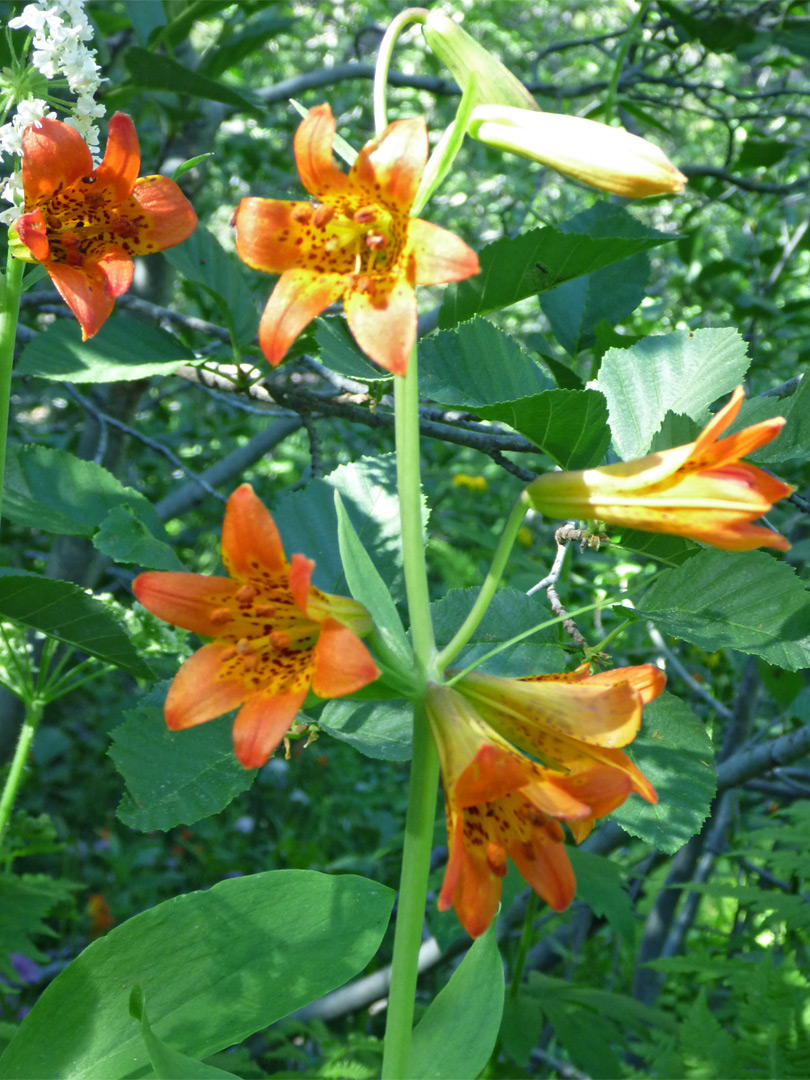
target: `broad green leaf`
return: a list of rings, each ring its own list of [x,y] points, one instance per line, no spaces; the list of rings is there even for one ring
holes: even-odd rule
[[[240,342],[254,341],[257,333],[259,313],[252,298],[251,285],[255,278],[235,256],[226,250],[215,236],[205,227],[199,225],[183,243],[164,252],[163,257],[184,277],[205,289],[218,304],[223,324],[234,332]]]
[[[306,870],[283,870],[224,880],[209,890],[178,896],[129,920],[89,946],[44,991],[0,1059],[0,1078],[19,1080],[61,1076],[77,1080],[122,1080],[147,1070],[150,1061],[139,1030],[127,1011],[129,997],[136,980],[143,987],[155,1036],[181,1053],[201,1060],[245,1038],[339,986],[362,970],[375,954],[387,925],[395,893],[375,882],[350,875],[334,877]]]
[[[391,373],[371,363],[361,351],[349,332],[344,319],[331,317],[317,319],[315,323],[314,337],[319,351],[319,358],[322,364],[342,376],[367,382],[391,380]]]
[[[364,548],[373,553],[372,559],[396,600],[404,593],[401,558],[399,505],[396,493],[396,458],[391,454],[375,458],[363,457],[349,465],[341,466],[324,479],[311,482],[303,490],[282,496],[271,508],[288,554],[299,552],[317,561],[312,583],[327,591],[344,595],[348,590],[340,557],[334,496],[336,489],[340,494],[348,515]]]
[[[146,498],[134,489],[124,485],[101,465],[79,458],[65,450],[37,445],[8,447],[3,498],[3,513],[19,525],[63,535],[91,537],[112,509],[125,506],[136,512],[139,519],[154,537],[165,539],[165,531],[152,506]]]
[[[156,538],[140,518],[127,507],[122,505],[112,509],[103,520],[92,541],[96,549],[118,563],[133,564],[139,567],[169,571],[183,571],[184,567],[171,546]]]
[[[20,625],[43,633],[102,661],[119,667],[138,677],[150,678],[151,669],[139,655],[122,625],[103,604],[72,583],[42,577],[25,571],[0,568],[0,619],[7,619]]]
[[[604,356],[597,381],[598,388],[607,398],[613,443],[619,456],[624,460],[640,457],[648,452],[654,435],[661,425],[668,411],[684,414],[703,425],[708,418],[708,408],[711,403],[727,394],[742,382],[751,360],[746,356],[746,344],[735,329],[679,330],[667,335],[643,339],[627,349],[610,349]]]
[[[635,935],[635,923],[632,904],[626,889],[625,874],[619,866],[603,856],[595,855],[569,845],[567,850],[576,878],[576,897],[586,902],[597,916],[604,916],[615,931],[622,935],[631,944]]]
[[[112,731],[109,753],[124,781],[126,789],[116,815],[126,824],[141,831],[168,830],[178,825],[189,825],[221,810],[252,785],[257,771],[244,769],[234,757],[230,718],[223,718],[183,731],[169,731],[164,719],[163,704],[168,687],[164,684],[148,695],[144,701],[124,713],[124,721]]]
[[[502,1017],[504,996],[504,973],[495,935],[495,919],[487,932],[476,940],[448,983],[433,1000],[413,1031],[408,1075],[426,1080],[454,1080],[459,1077],[476,1078],[483,1071],[494,1049]]]
[[[15,369],[20,374],[37,376],[52,380],[79,383],[103,383],[141,379],[160,374],[170,374],[191,358],[189,350],[172,336],[149,324],[118,315],[106,322],[99,332],[87,341],[82,342],[80,328],[74,320],[59,320],[35,337],[23,350]]]
[[[448,328],[479,314],[484,314],[510,306],[518,301],[554,288],[563,283],[667,242],[674,238],[643,226],[621,207],[603,202],[558,227],[549,226],[529,231],[516,238],[503,238],[483,248],[480,254],[480,274],[463,282],[448,286],[439,315],[439,327]]]
[[[319,726],[335,738],[351,745],[366,756],[380,760],[405,761],[410,759],[412,750],[413,709],[410,703],[402,701],[363,701],[340,699],[333,699],[327,703],[319,718]]]
[[[554,617],[548,607],[540,600],[513,589],[502,589],[497,591],[484,617],[473,635],[470,643],[453,663],[455,668],[461,670],[500,644],[533,627]],[[481,664],[482,671],[506,677],[516,677],[562,671],[566,666],[567,655],[560,644],[560,630],[557,624],[539,631],[530,638],[508,648]],[[470,610],[478,593],[476,588],[452,590],[444,597],[431,605],[437,643],[442,646],[448,643]]]
[[[638,613],[653,621],[660,630],[710,651],[726,647],[757,655],[779,667],[794,670],[810,666],[810,593],[791,567],[762,552],[735,553],[704,549],[679,568],[666,571],[652,585],[637,605]]]
[[[544,371],[513,339],[484,319],[476,318],[452,330],[433,335],[420,344],[420,389],[425,396],[445,404],[473,410],[483,418],[508,424],[535,444],[563,468],[580,468],[600,463],[610,440],[604,398],[594,390],[558,390]]]
[[[161,0],[124,0],[124,8],[135,32],[139,44],[145,47],[152,32],[166,25],[166,17]]]
[[[595,327],[605,319],[612,327],[632,314],[644,298],[650,270],[649,257],[643,252],[621,262],[575,279],[541,295],[540,304],[560,345],[573,356],[593,343]]]
[[[692,556],[703,550],[697,543],[679,537],[633,530],[624,530],[618,531],[612,525],[608,530],[615,547],[645,558],[650,558],[669,566],[679,566]]]
[[[509,424],[550,456],[562,469],[588,468],[602,463],[610,441],[610,433],[607,423],[607,410],[603,396],[592,389],[580,390],[555,389],[513,402],[478,408],[479,415],[486,419],[494,419]]]
[[[475,409],[482,405],[514,401],[554,388],[554,383],[537,363],[523,351],[515,340],[485,319],[475,318],[453,329],[432,335],[420,343],[419,363],[420,391],[425,397],[446,404]]]
[[[653,806],[634,794],[610,816],[626,831],[661,851],[672,854],[698,832],[709,813],[716,786],[712,744],[703,724],[683,701],[664,691],[661,697],[644,707],[642,731],[624,751],[655,787],[659,802]]]
[[[124,61],[138,89],[145,89],[177,93],[222,103],[236,109],[262,115],[264,110],[259,100],[189,69],[172,58],[138,46],[130,46],[124,54]]]
[[[352,597],[366,607],[384,644],[407,669],[415,663],[412,650],[390,592],[360,540],[345,509],[339,491],[334,492],[340,554],[344,572]]]
[[[141,1033],[152,1067],[158,1080],[216,1080],[216,1078],[227,1078],[238,1080],[234,1074],[204,1064],[174,1050],[154,1035],[147,1014],[142,987],[136,983],[130,996],[130,1015],[141,1024]]]
[[[749,404],[759,406],[758,415],[746,410],[747,402],[743,404],[739,420],[729,429],[733,431],[771,416],[783,416],[786,420],[785,425],[775,440],[750,455],[751,460],[764,464],[773,464],[800,459],[805,462],[810,455],[810,376],[805,374],[798,387],[788,399],[766,398],[756,399]]]
[[[23,874],[1,873],[0,878],[0,974],[13,981],[18,977],[11,963],[10,954],[19,953],[33,960],[43,962],[49,959],[48,955],[37,947],[32,938],[46,936],[52,938],[57,937],[56,932],[43,921],[54,908],[71,900],[71,894],[83,887],[76,883],[44,874]]]

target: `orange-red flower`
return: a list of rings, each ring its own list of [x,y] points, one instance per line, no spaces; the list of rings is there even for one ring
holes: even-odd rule
[[[464,928],[475,938],[487,929],[497,908],[509,856],[527,882],[556,911],[564,910],[575,896],[575,878],[565,850],[560,820],[565,821],[578,843],[588,835],[595,820],[615,809],[634,791],[653,804],[658,799],[651,784],[619,748],[632,740],[640,727],[642,707],[662,691],[665,677],[655,666],[627,667],[590,675],[587,663],[573,672],[518,679],[506,679],[475,673],[466,676],[453,686],[432,686],[427,694],[427,717],[439,751],[446,797],[449,857],[439,901],[441,911],[453,906]]]
[[[243,197],[235,217],[237,253],[253,269],[282,274],[266,306],[259,328],[259,344],[270,363],[277,366],[300,331],[329,305],[342,296],[349,326],[361,349],[373,360],[395,374],[403,374],[416,337],[417,311],[414,284],[436,284],[465,279],[479,271],[477,256],[462,240],[436,225],[409,216],[427,160],[428,142],[424,121],[416,118],[394,122],[360,151],[348,175],[334,165],[332,153],[336,125],[328,103],[310,110],[296,132],[294,150],[302,185],[314,197],[315,203]]]
[[[297,553],[288,564],[274,520],[248,484],[242,484],[229,498],[223,523],[222,556],[229,578],[170,572],[148,572],[136,577],[132,587],[140,603],[165,621],[214,639],[192,655],[181,667],[170,688],[165,705],[165,718],[170,729],[183,729],[203,723],[241,705],[232,729],[236,756],[247,769],[264,764],[285,735],[310,690],[324,699],[351,694],[376,679],[380,672],[359,636],[372,626],[366,608],[350,599],[324,593],[310,584],[314,562]]]
[[[128,291],[133,275],[132,256],[151,253],[177,245],[189,236],[197,224],[194,209],[171,178],[157,175],[138,178],[141,157],[134,125],[127,115],[118,112],[111,118],[103,163],[94,168],[90,151],[79,133],[63,121],[44,119],[27,127],[22,139],[23,179],[25,213],[11,226],[19,238],[13,249],[18,257],[44,265],[50,278],[81,325],[83,341],[97,333],[113,309],[115,298]]]
[[[585,471],[544,474],[529,485],[524,496],[533,507],[548,517],[593,519],[631,528],[688,537],[726,550],[745,551],[764,545],[785,550],[791,545],[776,531],[749,523],[769,512],[774,503],[790,494],[794,488],[740,458],[774,439],[785,422],[782,417],[765,420],[720,440],[720,436],[737,416],[743,399],[742,387],[737,388],[726,406],[715,415],[695,442],[630,461]]]

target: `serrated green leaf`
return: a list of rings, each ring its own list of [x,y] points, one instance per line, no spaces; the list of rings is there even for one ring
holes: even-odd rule
[[[625,875],[621,868],[607,858],[583,851],[578,848],[569,846],[567,852],[575,874],[577,898],[586,902],[598,917],[604,916],[616,932],[632,943],[635,935],[635,923],[632,904],[626,889]]]
[[[391,373],[369,362],[357,345],[349,332],[344,319],[340,318],[318,318],[315,323],[314,337],[319,351],[319,358],[322,364],[338,374],[348,378],[358,379],[367,382],[373,382],[391,379]]]
[[[348,981],[372,959],[385,932],[394,897],[391,889],[352,875],[333,877],[306,870],[283,870],[226,880],[207,891],[178,896],[128,920],[91,945],[48,985],[0,1059],[0,1075],[4,1080],[64,1076],[77,1080],[123,1080],[148,1068],[149,1058],[138,1028],[128,1013],[128,999],[135,980],[143,986],[155,1035],[182,1053],[200,1060],[243,1039]]]
[[[504,996],[504,973],[495,935],[494,919],[488,930],[475,941],[447,984],[434,999],[413,1031],[408,1075],[429,1080],[454,1080],[459,1077],[477,1077],[484,1069],[494,1049],[502,1017]]]
[[[650,268],[649,257],[643,252],[613,265],[580,277],[541,294],[540,304],[560,345],[572,356],[593,343],[595,327],[604,320],[613,326],[630,316],[645,297]]]
[[[806,374],[792,395],[785,399],[763,398],[754,400],[760,407],[753,416],[751,411],[742,412],[738,422],[729,429],[732,431],[770,416],[783,416],[786,420],[785,425],[775,440],[750,455],[752,461],[765,464],[773,464],[800,459],[804,462],[810,455],[810,378]],[[750,403],[744,402],[743,408]]]
[[[360,540],[345,509],[339,491],[335,490],[334,497],[337,518],[339,549],[344,572],[352,597],[364,605],[370,614],[382,642],[405,669],[411,669],[415,662],[412,650],[390,592]]]
[[[330,735],[349,744],[369,758],[399,762],[410,760],[412,749],[413,707],[408,701],[363,701],[340,699],[333,699],[327,703],[319,718],[319,726]]]
[[[624,750],[654,786],[658,796],[658,803],[652,806],[633,794],[611,817],[628,832],[661,851],[672,854],[697,833],[708,815],[716,789],[716,775],[713,764],[713,747],[704,726],[684,702],[666,692],[644,708],[642,731]]]
[[[137,491],[124,485],[101,465],[79,458],[65,450],[42,446],[30,445],[8,447],[3,498],[3,513],[17,524],[58,534],[90,537],[112,508],[124,505],[132,507],[154,536],[166,536],[163,527],[149,501]]]
[[[461,670],[498,645],[539,624],[554,617],[549,608],[540,600],[513,589],[502,589],[497,591],[484,617],[474,633],[470,642],[453,664]],[[559,643],[559,628],[555,625],[539,631],[532,638],[504,650],[480,665],[482,671],[506,677],[551,673],[565,669],[567,656]],[[469,612],[478,593],[476,588],[452,590],[444,597],[431,605],[436,640],[440,647],[448,643]]]
[[[78,323],[72,320],[57,321],[40,333],[25,347],[15,368],[19,374],[32,375],[52,380],[79,383],[103,383],[141,379],[160,374],[170,374],[191,358],[188,349],[173,337],[157,327],[122,316],[115,316],[107,321],[98,333],[83,343]],[[137,342],[137,350],[133,350],[133,342]]]
[[[746,344],[735,329],[680,330],[664,336],[646,338],[627,349],[610,349],[604,356],[597,381],[598,388],[605,395],[608,405],[613,443],[619,456],[624,460],[640,457],[648,452],[652,439],[668,411],[684,414],[703,425],[708,420],[708,406],[741,383],[750,363],[746,353]]]
[[[126,506],[121,505],[112,509],[101,523],[98,531],[93,538],[93,543],[98,551],[119,563],[136,565],[140,567],[169,571],[183,571],[184,567],[171,546],[156,538],[141,519]]]
[[[154,691],[135,708],[124,713],[124,722],[112,731],[109,753],[124,781],[127,789],[116,814],[124,823],[143,832],[157,830],[166,831],[178,825],[189,825],[221,810],[252,785],[257,771],[244,769],[235,758],[231,734],[232,720],[223,718],[183,731],[169,731],[164,719],[163,702],[168,687],[164,685]]]
[[[41,577],[36,574],[0,567],[0,617],[41,632],[102,661],[119,667],[138,677],[149,678],[152,674],[150,668],[139,655],[123,627],[103,604],[72,583]]]
[[[171,57],[137,46],[131,46],[124,52],[124,61],[138,88],[186,94],[192,97],[219,102],[237,109],[262,116],[265,111],[259,100],[189,69]]]
[[[549,226],[524,233],[516,238],[504,238],[483,248],[480,254],[481,274],[462,282],[448,286],[439,315],[439,326],[444,329],[465,321],[477,314],[484,314],[510,306],[518,301],[551,289],[563,283],[667,242],[674,238],[645,227],[622,208],[608,203],[597,203],[594,207],[558,227]]]
[[[611,539],[615,536],[614,545],[618,549],[630,551],[644,558],[650,558],[669,566],[679,566],[692,556],[703,550],[697,543],[678,537],[635,530],[624,530],[614,533],[614,527],[610,527]]]
[[[55,938],[57,933],[42,920],[56,907],[71,899],[72,893],[83,887],[79,884],[44,874],[18,874],[4,873],[0,875],[0,974],[13,981],[18,977],[11,963],[10,954],[18,953],[37,961],[46,961],[49,957],[38,948],[32,938],[44,936]]]
[[[205,227],[199,225],[183,243],[163,252],[163,257],[185,278],[196,283],[207,291],[218,303],[224,325],[231,328],[240,342],[253,342],[257,333],[259,312],[252,298],[251,278],[245,266],[232,254],[226,251],[217,238]]]
[[[762,552],[737,553],[703,550],[679,568],[666,571],[652,585],[637,605],[638,612],[655,623],[660,630],[711,651],[726,647],[757,655],[779,667],[794,670],[810,666],[810,594],[790,566]]]

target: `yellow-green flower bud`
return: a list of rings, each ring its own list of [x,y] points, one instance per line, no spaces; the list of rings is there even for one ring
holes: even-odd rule
[[[585,118],[503,106],[482,105],[474,107],[468,131],[472,137],[503,150],[531,158],[593,187],[630,198],[681,191],[687,180],[657,146],[618,127],[611,127]]]

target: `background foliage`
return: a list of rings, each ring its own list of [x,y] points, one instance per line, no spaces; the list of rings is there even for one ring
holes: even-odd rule
[[[576,620],[591,646],[631,618],[615,646],[624,663],[664,662],[672,693],[650,708],[632,754],[660,790],[656,811],[633,799],[573,855],[579,893],[569,913],[538,912],[518,877],[507,878],[497,936],[508,982],[503,1020],[486,1076],[806,1076],[810,1071],[808,851],[810,772],[799,755],[810,719],[807,508],[810,413],[805,367],[810,259],[807,201],[810,9],[791,0],[652,0],[637,13],[621,2],[449,3],[442,5],[525,82],[543,108],[620,122],[661,145],[690,179],[685,195],[626,206],[469,140],[429,213],[478,248],[491,273],[447,291],[421,290],[423,346],[424,479],[437,636],[451,636],[488,564],[505,514],[529,474],[551,466],[588,467],[610,453],[627,458],[692,439],[716,401],[746,380],[745,422],[785,414],[786,432],[755,457],[798,487],[771,520],[794,543],[785,560],[702,550],[690,542],[627,532],[597,551],[570,546],[557,588],[569,611],[609,596],[621,602]],[[298,196],[291,148],[297,111],[329,99],[341,134],[357,147],[372,134],[369,73],[384,27],[401,4],[117,0],[89,5],[105,75],[104,105],[133,115],[146,171],[172,172],[185,160],[209,153],[180,177],[202,225],[186,244],[137,264],[136,285],[99,335],[86,345],[45,279],[26,294],[15,381],[0,585],[7,662],[56,626],[62,641],[112,666],[47,708],[14,828],[14,876],[6,873],[0,920],[0,1033],[7,1041],[33,1004],[68,1037],[81,1011],[66,982],[43,991],[92,938],[99,956],[114,922],[162,955],[163,902],[201,888],[246,932],[262,917],[277,931],[323,901],[321,871],[362,910],[367,943],[335,950],[346,970],[302,1003],[363,972],[355,997],[322,998],[285,1021],[267,998],[272,966],[256,973],[259,1009],[238,1033],[177,1043],[188,1021],[167,1022],[159,986],[146,985],[105,1027],[111,1055],[126,1038],[161,1076],[183,1076],[182,1051],[197,1059],[244,1040],[208,1065],[241,1076],[370,1077],[378,1073],[384,987],[374,978],[391,956],[385,920],[398,870],[409,747],[403,711],[394,703],[331,703],[318,715],[323,735],[251,775],[232,761],[228,718],[176,735],[163,728],[163,685],[194,643],[133,605],[128,583],[140,567],[216,572],[223,497],[246,478],[272,510],[288,548],[318,559],[318,585],[343,591],[333,490],[399,601],[389,377],[365,363],[334,316],[316,322],[297,346],[299,357],[271,374],[255,348],[257,318],[272,283],[235,260],[229,217],[242,195]],[[522,596],[550,570],[554,525],[534,519],[523,534],[500,595],[462,661],[538,622],[539,599]],[[453,118],[458,90],[413,31],[395,53],[391,115],[425,114],[436,133]],[[487,941],[471,950],[452,913],[441,915],[428,911],[431,960],[419,988],[426,1007],[466,955],[457,987],[501,972]],[[574,647],[557,626],[498,658],[499,672],[560,670]],[[264,914],[246,885],[268,869],[293,875]],[[20,718],[15,698],[0,688],[0,741],[9,755]],[[74,1075],[111,1075],[112,1059],[94,1043]],[[66,630],[57,607],[81,596],[83,618]],[[25,1039],[0,1064],[2,1075],[22,1075]],[[443,824],[436,820],[435,887],[445,867]],[[303,952],[324,948],[314,925]],[[60,1034],[42,1052],[65,1053]]]

